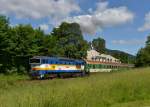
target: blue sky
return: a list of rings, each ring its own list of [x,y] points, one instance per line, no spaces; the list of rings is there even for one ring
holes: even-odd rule
[[[51,32],[52,28],[57,26],[63,21],[72,22],[76,22],[80,24],[83,33],[86,40],[90,41],[95,38],[100,37],[104,38],[106,41],[106,46],[110,49],[121,50],[135,55],[140,48],[143,47],[150,30],[150,5],[149,7],[150,1],[148,0],[37,0],[0,0],[0,13],[9,17],[11,25],[24,24],[30,24],[35,28],[40,26],[46,33]]]

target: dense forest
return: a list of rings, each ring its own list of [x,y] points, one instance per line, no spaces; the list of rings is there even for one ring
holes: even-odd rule
[[[0,16],[0,73],[12,73],[16,72],[21,73],[27,73],[27,72],[29,68],[28,59],[33,56],[55,56],[72,58],[79,59],[85,58],[87,50],[90,49],[90,42],[84,40],[82,32],[81,32],[79,24],[75,23],[68,23],[64,22],[58,27],[53,29],[49,34],[45,34],[44,31],[39,28],[33,28],[30,24],[24,25],[22,24],[11,27],[9,22],[9,18],[8,18],[4,16]],[[98,52],[103,53],[109,54],[119,59],[124,63],[132,63],[135,61],[135,57],[131,55],[121,51],[114,50],[110,50],[105,47],[105,40],[101,38],[97,38],[92,41],[93,46]],[[147,45],[149,44],[147,41]]]

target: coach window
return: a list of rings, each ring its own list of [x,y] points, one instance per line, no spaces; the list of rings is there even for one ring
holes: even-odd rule
[[[109,68],[111,66],[108,65],[105,67]]]
[[[97,68],[97,64],[95,64],[95,68]]]
[[[109,59],[106,60],[109,62]]]
[[[105,65],[105,68],[107,68],[107,65]]]
[[[106,68],[109,68],[109,66],[108,64]]]
[[[109,65],[106,65],[106,68],[109,68]]]
[[[99,66],[100,65],[96,64],[96,68],[99,68]]]
[[[108,68],[108,65],[105,65],[105,68]]]
[[[95,70],[97,68],[97,64],[95,64]]]
[[[101,65],[99,63],[98,68],[101,68]]]
[[[94,63],[92,66],[93,70],[95,67]]]

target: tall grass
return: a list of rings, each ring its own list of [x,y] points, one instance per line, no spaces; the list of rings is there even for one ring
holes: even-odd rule
[[[103,73],[95,74],[91,75],[88,77],[81,78],[59,79],[36,81],[24,80],[28,78],[26,77],[20,77],[16,76],[10,77],[4,76],[0,76],[0,107],[139,107],[150,106],[150,68],[145,68],[141,69],[129,70],[125,72]]]

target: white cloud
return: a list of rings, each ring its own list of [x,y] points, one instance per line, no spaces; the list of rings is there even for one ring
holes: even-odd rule
[[[142,40],[135,39],[131,40],[113,40],[112,43],[118,45],[140,45],[145,43],[145,40]]]
[[[108,8],[108,2],[101,2],[97,4],[97,9],[91,14],[75,16],[76,17],[70,17],[66,19],[66,21],[71,22],[76,22],[80,24],[81,28],[81,30],[85,33],[94,34],[97,30],[102,29],[106,27],[111,27],[117,25],[126,23],[132,20],[133,20],[134,16],[135,15],[131,12],[125,7],[124,6],[116,8]]]
[[[3,14],[9,16],[14,16],[18,18],[24,18],[37,19],[48,18],[49,20],[49,24],[57,25],[61,23],[62,21],[75,22],[79,23],[81,27],[81,30],[85,33],[93,34],[97,31],[102,29],[106,27],[111,27],[116,25],[123,24],[127,22],[132,20],[134,16],[132,12],[131,12],[125,7],[112,8],[108,8],[108,2],[99,2],[98,1],[96,10],[93,10],[91,7],[89,10],[89,14],[82,15],[71,17],[70,16],[72,12],[80,12],[81,10],[79,6],[75,1],[76,0],[0,0],[0,14]],[[46,27],[46,26],[44,28],[48,29]]]
[[[98,2],[97,4],[97,8],[95,12],[96,13],[102,12],[106,10],[108,7],[109,3],[107,2]]]
[[[40,27],[42,30],[47,31],[49,28],[50,27],[46,24],[41,24]]]
[[[143,26],[138,29],[138,31],[143,31],[150,30],[150,12],[146,14],[145,17],[145,22]]]
[[[76,11],[80,11],[80,7],[72,0],[0,0],[0,14],[9,15],[13,15],[19,18],[26,18],[39,19],[47,17],[49,17],[56,20],[63,18],[69,15],[71,12]]]

